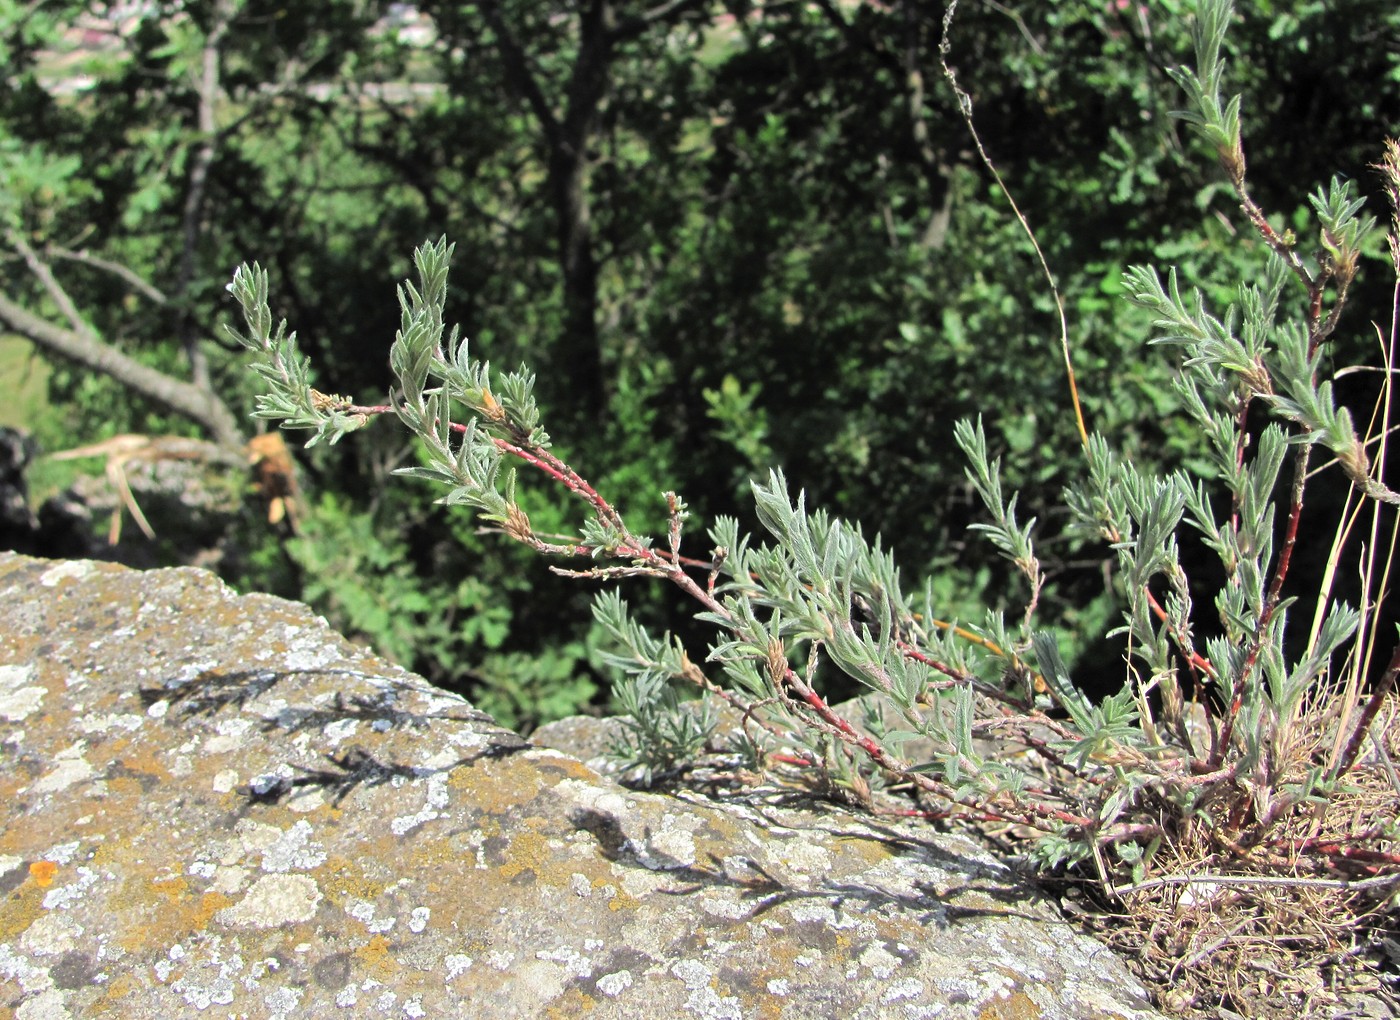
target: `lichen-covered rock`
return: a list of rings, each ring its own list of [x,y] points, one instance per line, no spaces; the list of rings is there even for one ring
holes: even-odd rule
[[[141,573],[110,565],[0,557],[0,1017],[35,1018],[319,1017],[1074,1018],[1153,1016],[1141,989],[1113,954],[1069,928],[970,843],[834,811],[729,806],[628,792],[560,753],[533,747],[463,702],[342,640],[301,606],[262,596],[237,597],[206,572],[188,569]]]

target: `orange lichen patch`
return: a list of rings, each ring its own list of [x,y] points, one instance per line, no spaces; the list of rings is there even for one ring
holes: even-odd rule
[[[189,894],[188,882],[182,877],[178,876],[172,878],[158,879],[151,882],[151,888],[156,894],[170,903],[177,903]]]
[[[595,999],[576,987],[570,987],[552,1005],[547,1008],[545,1015],[553,1020],[566,1020],[592,1011],[596,1005]]]
[[[640,901],[636,898],[628,894],[619,891],[618,894],[612,897],[608,902],[608,907],[610,911],[617,911],[626,909],[631,910],[640,907]]]
[[[171,774],[159,754],[154,750],[149,748],[121,759],[118,764],[133,772],[155,777],[163,781],[171,779]]]
[[[448,777],[448,786],[458,789],[470,789],[473,807],[487,814],[519,815],[521,806],[535,799],[541,789],[553,784],[552,778],[543,774],[534,762],[518,755],[508,759],[480,762],[456,768]]]
[[[56,863],[44,860],[31,862],[28,868],[31,878],[42,888],[46,888],[51,885],[59,869]]]
[[[205,892],[200,898],[198,907],[194,909],[193,916],[194,926],[199,929],[207,928],[210,921],[217,912],[233,905],[235,901],[226,894],[218,892]]]
[[[342,905],[349,899],[372,901],[384,890],[384,883],[365,878],[355,863],[343,855],[336,854],[330,857],[312,873],[323,895],[333,904]]]
[[[899,856],[899,851],[884,840],[853,835],[837,837],[834,848],[851,854],[868,866],[877,866],[890,858]]]
[[[776,939],[763,946],[762,955],[764,966],[758,973],[757,978],[765,982],[771,979],[787,978],[798,971],[797,959],[808,949],[800,943],[790,940]]]
[[[512,879],[526,871],[531,871],[538,875],[544,870],[553,855],[546,837],[537,831],[526,831],[520,833],[512,839],[508,848],[505,852],[506,862],[500,866],[499,871],[503,878]]]
[[[119,1015],[128,1015],[121,1000],[141,990],[140,984],[128,973],[122,973],[115,976],[103,989],[102,993],[92,1007],[96,1013],[115,1013]]]
[[[978,1015],[978,1020],[1038,1020],[1042,1015],[1040,1008],[1026,993],[1018,990],[1005,999],[998,999],[984,1004]]]
[[[133,923],[125,926],[120,932],[116,940],[117,947],[128,953],[140,953],[149,948],[155,940],[151,933],[156,929],[154,925],[143,923]]]
[[[370,976],[380,981],[387,981],[395,976],[401,966],[391,953],[391,943],[382,935],[374,935],[368,943],[355,950],[353,955],[358,958]]]
[[[600,778],[598,773],[578,760],[561,755],[557,757],[549,757],[538,760],[538,767],[542,771],[589,783],[596,783]]]
[[[15,937],[27,930],[43,911],[43,891],[36,883],[26,883],[8,897],[0,901],[0,941]]]
[[[160,897],[177,909],[174,915],[167,915],[173,927],[188,931],[200,931],[205,930],[216,912],[232,905],[234,901],[228,895],[218,892],[206,892],[196,897],[183,876],[151,881],[151,889]]]
[[[458,791],[466,791],[474,788],[477,781],[477,774],[472,767],[463,765],[453,768],[448,774],[446,783],[449,788]]]
[[[205,930],[216,911],[230,905],[231,901],[221,893],[196,894],[185,877],[154,873],[151,866],[125,865],[123,880],[111,897],[112,912],[126,922],[118,937],[118,945],[129,952],[141,952],[155,945],[178,941],[191,933]]]
[[[410,862],[413,870],[422,875],[432,875],[448,873],[455,864],[463,860],[470,860],[474,854],[473,848],[465,845],[459,847],[453,845],[451,840],[436,838],[417,840],[411,851]],[[429,882],[429,891],[433,891],[434,883]]]
[[[22,772],[14,770],[6,770],[4,774],[0,776],[0,803],[13,804],[18,800],[19,791],[30,783],[31,779]],[[0,836],[0,849],[12,850],[17,848],[18,832],[7,832]]]
[[[139,780],[131,776],[114,776],[106,781],[109,793],[122,798],[140,798],[143,792],[142,786]]]
[[[529,828],[512,836],[504,852],[505,862],[498,871],[503,878],[511,879],[527,870],[533,872],[541,883],[555,887],[566,887],[580,870],[580,862],[569,858],[560,846],[552,844],[551,837],[538,828],[550,824],[542,820],[530,819],[526,823]]]

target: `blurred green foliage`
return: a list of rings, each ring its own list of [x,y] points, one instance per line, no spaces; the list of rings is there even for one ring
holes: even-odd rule
[[[384,401],[395,316],[390,288],[417,242],[446,233],[458,243],[449,314],[494,363],[537,368],[545,412],[565,456],[638,523],[664,528],[663,488],[681,491],[701,522],[724,512],[752,522],[746,481],[777,466],[816,503],[879,532],[913,574],[932,574],[948,618],[970,611],[1004,577],[964,535],[978,511],[951,434],[953,420],[980,412],[1028,516],[1054,505],[1079,446],[1059,355],[1054,305],[1027,244],[977,157],[937,65],[942,3],[536,2],[391,4],[374,0],[168,0],[114,22],[84,0],[0,1],[0,47],[9,75],[0,95],[0,225],[41,251],[84,251],[127,267],[167,297],[152,302],[114,273],[53,257],[62,284],[104,339],[173,375],[187,374],[174,323],[191,316],[205,342],[215,387],[241,413],[251,409],[252,381],[217,328],[233,314],[223,288],[232,265],[256,256],[270,269],[279,306],[326,377],[367,404]],[[1130,263],[1172,264],[1207,291],[1258,261],[1228,191],[1169,112],[1179,101],[1164,68],[1188,49],[1181,0],[966,6],[953,28],[950,59],[975,100],[978,128],[1036,231],[1065,298],[1081,392],[1091,424],[1144,466],[1167,467],[1200,457],[1199,439],[1168,385],[1168,364],[1137,358],[1149,317],[1119,299],[1121,271]],[[302,598],[390,656],[526,727],[595,701],[599,676],[588,663],[589,591],[453,514],[419,509],[422,493],[387,478],[412,455],[395,435],[365,437],[303,458],[310,508],[304,531],[280,552],[273,534],[231,561],[235,583]],[[1339,168],[1371,196],[1369,164],[1400,120],[1400,10],[1387,0],[1278,0],[1253,6],[1232,32],[1232,78],[1245,94],[1255,196],[1282,227],[1297,213],[1270,200],[1306,192]],[[190,431],[108,380],[57,364],[50,394],[74,445],[125,431]],[[1053,542],[1040,551],[1058,600],[1042,608],[1076,658],[1114,610],[1100,561]],[[1347,359],[1372,360],[1365,316],[1383,316],[1384,275],[1363,273],[1338,344]],[[559,493],[542,489],[523,499],[538,533],[575,530],[578,517]],[[0,262],[6,295],[54,318],[52,298],[17,257]],[[626,593],[638,618],[688,630],[654,591],[638,584]],[[197,230],[190,234],[187,205],[203,153],[209,157]],[[217,93],[200,97],[209,53],[216,55]],[[200,130],[201,102],[215,114],[215,132]]]

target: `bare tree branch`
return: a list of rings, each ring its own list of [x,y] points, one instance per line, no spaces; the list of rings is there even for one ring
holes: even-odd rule
[[[638,15],[625,19],[612,32],[612,42],[624,41],[636,36],[650,26],[684,12],[704,5],[708,0],[670,0]]]
[[[498,47],[504,62],[506,74],[512,87],[526,99],[540,124],[550,150],[558,150],[564,143],[561,126],[539,82],[530,67],[528,58],[516,37],[502,16],[498,4],[493,0],[480,5],[481,12],[497,38]]]
[[[52,259],[60,259],[86,265],[112,274],[120,278],[132,288],[159,306],[167,305],[169,301],[164,292],[147,281],[127,266],[96,256],[85,250],[72,250],[52,245],[45,247],[45,255]]]
[[[38,278],[53,302],[69,322],[73,331],[92,340],[97,340],[96,335],[78,310],[65,290],[53,276],[47,264],[43,262],[17,231],[11,230],[6,231],[7,239],[24,260],[34,274]]]
[[[171,377],[136,361],[104,341],[78,311],[71,298],[54,277],[49,268],[15,232],[9,232],[8,239],[24,258],[72,327],[64,328],[33,314],[0,294],[0,322],[41,347],[110,377],[140,394],[201,425],[215,442],[225,446],[242,446],[244,439],[236,418],[222,400],[209,389]]]

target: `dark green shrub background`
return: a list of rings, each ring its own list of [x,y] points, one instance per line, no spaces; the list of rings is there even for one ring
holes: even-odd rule
[[[276,309],[298,329],[327,389],[381,401],[397,310],[392,292],[416,243],[444,233],[457,244],[453,312],[475,344],[500,367],[533,366],[558,450],[637,521],[663,526],[662,489],[680,490],[701,523],[720,512],[751,520],[746,479],[776,465],[815,502],[880,533],[897,551],[910,582],[928,573],[949,617],[1016,594],[999,563],[964,530],[977,514],[951,436],[954,419],[981,412],[1029,512],[1054,536],[1059,488],[1079,464],[1051,297],[1026,242],[977,157],[937,66],[941,3],[684,3],[658,24],[632,26],[654,3],[500,3],[497,23],[473,3],[418,5],[437,42],[413,46],[382,27],[391,4],[327,0],[291,5],[245,0],[220,45],[224,98],[190,284],[179,302],[210,340],[219,391],[242,413],[254,386],[218,327],[234,312],[222,288],[237,261],[258,259],[272,271]],[[1065,296],[1085,412],[1132,458],[1166,465],[1192,460],[1197,442],[1176,409],[1163,354],[1142,348],[1147,323],[1117,299],[1119,273],[1131,262],[1172,265],[1207,290],[1262,262],[1210,157],[1169,113],[1180,101],[1163,68],[1190,56],[1182,3],[965,4],[954,27],[952,61],[975,100],[978,129],[1034,227]],[[241,558],[233,583],[309,600],[341,627],[513,722],[527,726],[599,700],[601,677],[589,666],[589,591],[430,501],[438,494],[387,474],[415,456],[387,427],[303,459],[312,521],[282,557],[268,534]],[[194,74],[216,4],[191,0],[127,28],[126,46],[55,58],[86,4],[0,5],[10,83],[0,91],[1,213],[34,244],[82,245],[172,292],[181,270],[181,219],[198,144]],[[1242,91],[1253,189],[1277,223],[1300,224],[1305,194],[1339,171],[1372,196],[1381,140],[1400,129],[1400,12],[1388,1],[1252,3],[1231,34],[1233,87]],[[1100,550],[1046,537],[1040,547],[1054,576],[1044,609],[1088,674],[1122,667],[1099,638],[1116,613]],[[189,430],[102,380],[61,365],[51,374],[51,416],[30,423],[50,447],[94,441],[119,432]],[[65,266],[62,281],[105,338],[177,374],[171,310],[140,301],[113,275]],[[579,214],[554,187],[559,133],[577,129],[585,145],[589,275],[564,269],[560,226]],[[1377,362],[1371,319],[1388,326],[1390,284],[1379,258],[1366,267],[1336,344],[1339,359]],[[538,532],[573,530],[567,500],[542,486],[525,501]],[[603,12],[618,31],[591,95],[576,73]],[[0,264],[7,294],[52,315],[36,281],[14,258]],[[624,593],[647,616],[687,629],[668,597],[636,581]],[[381,101],[367,83],[432,83],[441,89],[412,103]],[[1352,376],[1344,392],[1364,422],[1377,389],[1373,376]],[[56,99],[42,87],[82,71],[96,84]],[[1327,502],[1309,505],[1308,533],[1330,537]],[[1302,589],[1326,545],[1308,548],[1294,577]],[[687,552],[707,555],[702,528],[693,526]]]

